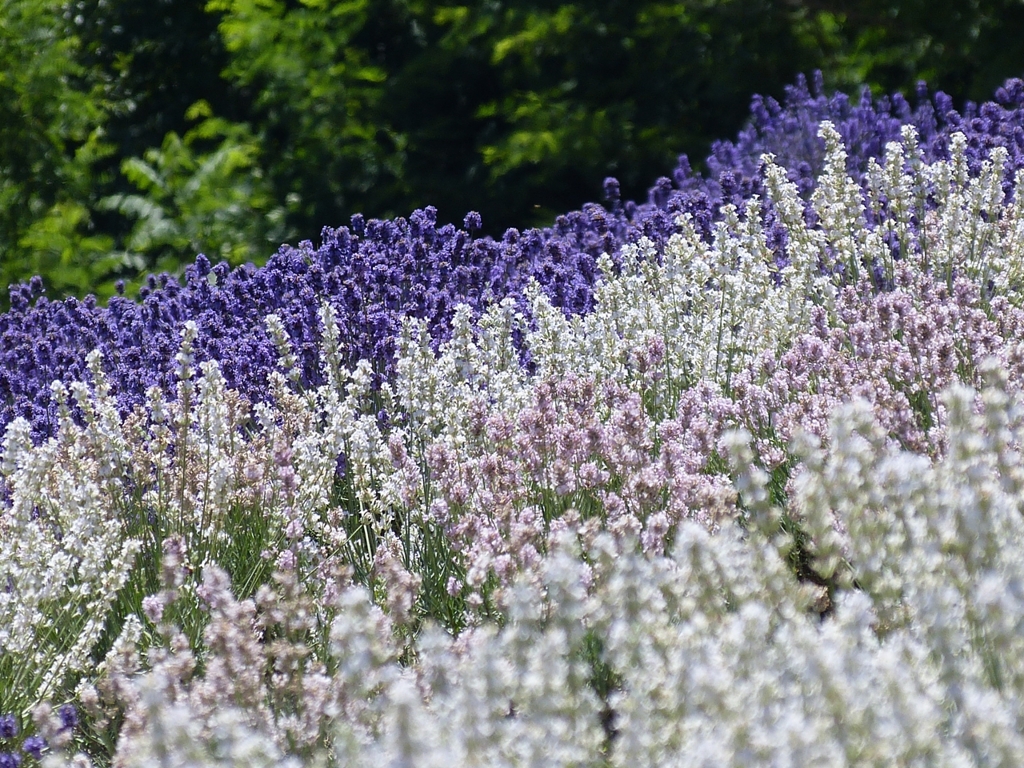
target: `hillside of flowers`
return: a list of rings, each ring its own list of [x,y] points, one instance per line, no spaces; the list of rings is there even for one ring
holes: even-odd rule
[[[276,254],[266,266],[230,269],[199,256],[182,280],[155,275],[139,299],[48,301],[39,282],[12,288],[12,309],[0,318],[0,766],[423,766],[1024,765],[1024,204],[1024,81],[1008,81],[988,103],[957,109],[943,93],[854,100],[799,81],[782,104],[755,97],[748,130],[716,146],[699,175],[684,157],[640,205],[624,201],[609,178],[604,201],[560,217],[551,228],[479,238],[479,215],[441,227],[430,207],[393,222],[361,219]]]

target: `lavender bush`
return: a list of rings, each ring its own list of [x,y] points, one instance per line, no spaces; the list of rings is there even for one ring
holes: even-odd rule
[[[142,303],[23,302],[8,319],[66,352],[65,367],[28,412],[12,409],[0,460],[5,495],[0,544],[0,759],[31,765],[426,765],[1019,764],[1024,756],[1021,667],[1024,395],[1024,212],[1016,198],[1024,178],[1005,128],[1014,112],[938,116],[887,102],[859,106],[795,91],[787,108],[765,105],[735,154],[779,150],[706,181],[681,178],[677,189],[636,209],[591,207],[544,232],[510,234],[499,244],[434,224],[428,211],[403,222],[356,222],[319,248],[285,249],[264,270],[193,267],[186,285],[156,284]],[[789,132],[816,179],[774,140],[771,131]],[[817,118],[828,111],[803,149],[795,125]],[[91,332],[93,348],[76,369],[70,350]],[[137,346],[117,341],[120,328],[139,327]]]
[[[148,386],[174,389],[174,357],[182,324],[189,319],[197,324],[196,352],[200,360],[218,360],[228,385],[254,403],[267,399],[266,373],[275,366],[276,354],[262,324],[267,313],[279,314],[294,343],[304,385],[319,383],[315,312],[322,300],[330,301],[344,328],[342,354],[347,365],[370,359],[380,381],[392,371],[396,337],[404,316],[425,319],[435,340],[447,338],[455,306],[466,303],[478,315],[488,303],[510,297],[524,307],[524,291],[533,279],[565,314],[584,314],[592,310],[598,258],[605,252],[615,260],[620,247],[646,237],[660,247],[677,232],[678,215],[687,213],[698,236],[709,242],[724,203],[742,211],[753,193],[767,198],[759,168],[763,152],[774,153],[805,200],[811,194],[826,151],[817,134],[820,121],[831,120],[848,149],[847,168],[865,186],[869,159],[880,159],[888,142],[899,138],[902,125],[916,127],[923,161],[947,159],[950,135],[964,133],[967,168],[974,175],[993,148],[1006,148],[1005,191],[1024,162],[1024,84],[1010,80],[991,102],[957,112],[941,92],[930,99],[922,88],[916,110],[899,96],[874,102],[865,96],[855,106],[842,94],[826,98],[818,84],[812,93],[803,81],[791,90],[784,106],[762,98],[754,101],[751,124],[735,143],[719,143],[708,160],[708,176],[693,176],[684,157],[672,178],[659,180],[643,205],[620,201],[615,180],[606,182],[606,206],[592,205],[559,218],[551,228],[521,232],[509,230],[501,241],[473,237],[479,217],[469,213],[462,230],[436,224],[436,212],[428,208],[396,221],[365,221],[357,215],[348,227],[323,230],[320,246],[283,247],[263,268],[216,266],[200,255],[180,283],[168,275],[152,276],[136,302],[117,296],[104,308],[91,299],[46,300],[39,281],[12,288],[12,309],[0,317],[0,426],[21,415],[30,420],[36,439],[54,434],[59,419],[48,385],[54,378],[81,379],[86,375],[85,354],[99,347],[122,415],[144,402]],[[786,259],[784,230],[767,206],[766,241],[781,263]]]

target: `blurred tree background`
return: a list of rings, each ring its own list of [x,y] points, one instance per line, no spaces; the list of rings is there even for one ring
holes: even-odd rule
[[[821,68],[828,88],[912,93],[919,78],[961,101],[986,99],[1006,77],[1024,75],[1024,0],[593,0],[586,2],[471,0],[463,4],[424,0],[0,0],[0,285],[43,274],[49,295],[111,295],[119,278],[132,286],[143,271],[177,270],[199,252],[234,263],[265,261],[281,242],[316,238],[323,226],[344,224],[354,212],[383,218],[434,204],[442,221],[460,221],[467,209],[481,212],[486,233],[548,223],[558,214],[599,197],[604,176],[618,176],[626,197],[643,198],[654,179],[670,171],[679,153],[702,159],[715,139],[733,137],[743,125],[753,93],[780,96],[797,75]]]

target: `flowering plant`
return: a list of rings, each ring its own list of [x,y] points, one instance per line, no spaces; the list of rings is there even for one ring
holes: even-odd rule
[[[795,91],[787,108],[758,102],[752,130],[714,152],[718,181],[679,175],[677,189],[656,188],[646,206],[593,206],[542,231],[508,234],[500,244],[436,224],[430,211],[327,233],[322,247],[284,248],[265,270],[216,268],[199,258],[183,287],[165,279],[141,303],[29,302],[31,286],[1,323],[12,350],[38,336],[36,360],[63,365],[66,374],[26,400],[43,363],[9,386],[0,538],[0,713],[7,762],[224,765],[433,764],[1018,764],[1022,761],[1024,445],[1024,211],[1018,202],[1024,176],[1011,129],[1022,86],[1013,83],[968,121],[890,102],[850,104]],[[827,113],[804,144],[796,127]],[[120,344],[125,329],[138,328],[145,344]],[[87,337],[95,348],[77,365],[74,351]]]

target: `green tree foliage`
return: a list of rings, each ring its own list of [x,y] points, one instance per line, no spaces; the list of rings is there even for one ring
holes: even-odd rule
[[[599,196],[603,177],[617,175],[627,197],[641,198],[654,179],[671,171],[678,153],[701,159],[713,140],[736,135],[754,92],[778,96],[797,74],[821,67],[829,88],[912,91],[919,77],[961,100],[987,98],[1005,77],[1024,75],[1024,2],[1016,0],[599,0],[571,3],[552,0],[200,0],[0,0],[0,278],[12,282],[42,272],[53,294],[113,291],[114,280],[152,269],[175,270],[199,251],[234,262],[266,259],[279,241],[315,238],[322,226],[343,224],[356,211],[375,216],[405,215],[417,206],[436,205],[442,220],[458,221],[468,209],[482,212],[486,232],[550,222],[553,216]]]
[[[0,284],[7,285],[41,273],[52,295],[95,293],[103,297],[114,293],[116,281],[153,269],[177,270],[200,251],[235,262],[265,259],[290,232],[284,225],[284,198],[278,200],[263,177],[260,140],[240,121],[215,116],[204,96],[215,97],[220,110],[230,111],[237,95],[217,74],[224,63],[215,21],[198,2],[134,3],[111,0],[84,0],[72,3],[49,0],[0,0]]]
[[[65,24],[60,3],[43,0],[0,0],[0,280],[11,282],[39,273],[47,275],[51,285],[59,292],[85,292],[119,263],[112,238],[95,229],[91,209],[91,165],[115,149],[104,142],[105,101],[89,83],[88,74],[78,61],[78,39],[62,35]]]
[[[392,11],[404,8],[371,0],[350,0],[342,3],[325,0],[209,0],[206,10],[220,15],[220,33],[231,58],[223,77],[254,94],[251,110],[261,130],[270,172],[279,195],[291,195],[297,204],[293,219],[307,235],[313,235],[324,225],[337,224],[340,214],[367,208],[380,210],[387,202],[403,199],[402,166],[404,139],[379,118],[390,70],[378,50],[387,48]]]
[[[925,80],[931,86],[941,88],[959,100],[985,101],[1005,78],[1024,76],[1024,2],[1013,0],[800,0],[794,3],[794,27],[802,32],[806,44],[816,50],[829,84],[852,89],[867,84],[877,93],[912,89],[917,80]]]
[[[108,139],[119,148],[106,169],[113,172],[117,184],[121,162],[126,157],[142,157],[149,148],[160,147],[166,135],[172,131],[181,136],[192,126],[185,113],[197,102],[206,101],[220,117],[235,122],[245,120],[249,95],[220,75],[229,59],[218,29],[218,16],[207,12],[204,0],[154,0],[150,3],[127,0],[65,0],[66,35],[79,39],[79,60],[97,81],[97,86],[111,108],[105,128]]]
[[[206,252],[209,257],[236,265],[263,258],[285,237],[285,206],[277,204],[260,165],[260,145],[245,124],[232,123],[213,115],[210,105],[200,100],[186,112],[186,116],[199,122],[182,137],[172,131],[165,136],[161,147],[147,150],[143,158],[127,158],[122,165],[123,176],[136,188],[134,193],[110,195],[98,203],[103,210],[117,210],[135,223],[124,240],[130,260],[140,266],[175,271],[183,254]]]
[[[476,51],[493,77],[493,91],[478,93],[473,113],[478,130],[472,145],[482,169],[474,197],[488,201],[491,215],[502,225],[544,222],[595,195],[604,176],[617,175],[627,196],[642,196],[655,178],[670,172],[680,151],[702,157],[714,139],[734,135],[746,114],[752,93],[779,93],[784,85],[816,63],[795,37],[789,8],[769,0],[701,0],[686,2],[628,2],[603,0],[589,3],[479,3],[435,9],[434,22],[445,31],[439,44],[458,57],[464,50]]]
[[[753,91],[775,91],[815,61],[799,54],[789,11],[766,0],[707,0],[695,3],[627,3],[614,0],[577,4],[476,2],[468,5],[389,0],[328,3],[321,0],[210,0],[208,10],[221,14],[220,30],[231,57],[224,76],[256,93],[254,122],[263,128],[276,189],[298,195],[302,202],[296,221],[309,234],[322,224],[337,224],[359,209],[374,215],[404,214],[416,206],[433,204],[455,221],[469,208],[480,209],[490,231],[545,221],[595,195],[605,175],[620,175],[628,193],[641,194],[652,179],[668,170],[682,147],[701,153],[714,137],[736,132]]]

